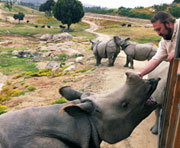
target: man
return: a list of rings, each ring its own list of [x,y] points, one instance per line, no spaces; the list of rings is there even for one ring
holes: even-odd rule
[[[156,54],[154,56],[142,70],[139,74],[140,77],[142,77],[147,74],[154,70],[162,61],[168,61],[170,62],[174,57],[176,43],[180,20],[175,18],[166,12],[162,11],[159,11],[152,17],[151,22],[153,25],[154,29],[158,34],[158,35],[162,37],[160,42],[159,43],[159,47]]]

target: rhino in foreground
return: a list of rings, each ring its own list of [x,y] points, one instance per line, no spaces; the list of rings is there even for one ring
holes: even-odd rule
[[[130,68],[134,69],[134,65],[132,64],[134,64],[133,59],[135,60],[142,61],[149,60],[154,56],[157,51],[158,47],[152,43],[141,44],[134,42],[129,41],[130,39],[131,38],[122,39],[118,36],[115,36],[114,39],[117,44],[122,47],[122,49],[125,53],[127,55],[126,60],[126,65],[125,63],[124,67],[128,67],[130,62]]]
[[[120,47],[113,38],[113,39],[106,41],[99,41],[99,40],[95,42],[94,42],[90,40],[90,41],[92,44],[91,48],[93,51],[93,53],[96,59],[96,66],[100,65],[101,63],[102,58],[108,58],[108,66],[114,66],[114,63],[117,57],[117,56],[120,52]]]
[[[159,122],[160,110],[162,107],[164,100],[165,93],[167,80],[169,67],[169,62],[162,62],[155,70],[148,74],[149,79],[150,78],[154,78],[152,77],[157,76],[161,78],[161,80],[158,85],[156,90],[155,91],[152,95],[152,96],[156,101],[159,105],[155,111],[156,115],[156,120],[154,125],[152,126],[151,131],[154,134],[158,134],[159,130],[158,128],[159,126]]]
[[[100,142],[105,141],[111,144],[118,142],[130,136],[135,127],[153,111],[157,107],[156,103],[149,103],[148,99],[155,90],[159,80],[159,78],[151,79],[141,79],[138,75],[131,72],[126,72],[127,78],[125,84],[118,88],[113,90],[106,94],[85,93],[75,90],[68,86],[62,87],[59,91],[61,95],[70,100],[68,103],[48,106],[33,108],[28,108],[17,111],[6,113],[0,116],[0,148],[100,148]]]

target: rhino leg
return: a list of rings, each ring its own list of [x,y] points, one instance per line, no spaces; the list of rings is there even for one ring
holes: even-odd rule
[[[115,56],[114,54],[113,61],[113,65],[117,57],[117,53]]]
[[[125,63],[124,67],[128,67],[129,61],[128,56],[126,56],[126,65]]]
[[[128,55],[128,59],[130,63],[130,68],[133,69],[134,69],[133,63],[134,65],[133,58],[129,56]]]
[[[101,58],[98,56],[94,57],[96,58],[96,65],[94,66],[97,66],[101,64]]]
[[[154,124],[151,128],[151,130],[152,134],[153,134],[157,135],[158,133],[159,117],[160,115],[160,108],[158,107],[155,111],[156,116],[156,120]]]
[[[115,62],[114,56],[110,56],[109,58],[108,56],[109,62],[108,66],[114,66],[114,60]],[[115,56],[115,58],[116,58],[116,57]]]

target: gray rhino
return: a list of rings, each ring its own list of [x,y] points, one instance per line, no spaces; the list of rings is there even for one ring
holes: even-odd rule
[[[118,54],[120,53],[120,46],[115,42],[114,37],[113,39],[106,41],[99,41],[99,40],[95,42],[94,42],[90,40],[90,41],[92,44],[91,48],[93,51],[93,53],[96,59],[96,66],[100,65],[101,63],[101,59],[104,58],[108,58],[109,61],[108,66],[114,66],[114,63]]]
[[[127,55],[126,60],[126,65],[125,63],[124,67],[128,67],[128,66],[130,62],[130,68],[134,69],[133,63],[133,59],[135,60],[142,61],[149,60],[154,56],[157,51],[158,47],[152,43],[141,44],[134,42],[129,41],[130,38],[122,39],[118,36],[115,36],[114,39],[117,44],[122,47],[122,49],[125,53]]]
[[[127,78],[125,84],[105,94],[85,93],[77,91],[70,87],[63,87],[59,90],[60,94],[71,101],[64,104],[53,105],[49,106],[28,108],[0,115],[0,148],[100,148],[100,144],[103,140],[111,144],[118,142],[130,136],[135,127],[153,111],[157,106],[157,102],[149,103],[148,99],[155,90],[159,80],[159,78],[151,79],[141,79],[138,75],[131,72],[126,72]]]
[[[155,91],[152,95],[152,97],[156,100],[159,105],[155,111],[156,116],[156,120],[154,125],[152,126],[151,131],[154,134],[158,134],[159,119],[160,111],[161,108],[163,104],[164,100],[165,91],[166,87],[167,79],[169,67],[169,62],[162,62],[155,70],[148,74],[149,79],[150,78],[154,78],[152,77],[157,76],[161,78],[161,80],[158,85],[156,90]]]

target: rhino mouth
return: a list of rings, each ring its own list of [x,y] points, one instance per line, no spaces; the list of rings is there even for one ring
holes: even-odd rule
[[[148,80],[149,82],[152,86],[150,90],[149,89],[149,94],[152,95],[152,94],[155,90],[157,86],[160,79],[161,78],[158,78],[154,79],[150,79]],[[155,99],[154,99],[150,96],[146,101],[144,105],[147,107],[153,107],[157,106],[157,103]]]
[[[148,107],[152,107],[157,105],[157,103],[155,99],[151,97],[149,97],[145,103],[144,105]]]

